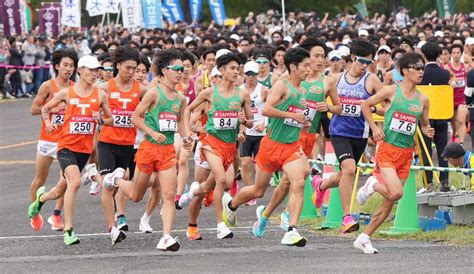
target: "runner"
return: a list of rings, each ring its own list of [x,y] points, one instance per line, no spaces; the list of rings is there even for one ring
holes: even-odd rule
[[[310,74],[301,84],[305,91],[306,101],[306,105],[304,113],[307,120],[312,121],[309,130],[301,130],[300,135],[300,141],[303,152],[307,158],[311,158],[313,150],[317,140],[317,135],[316,131],[320,126],[320,120],[323,113],[330,112],[337,115],[341,114],[341,105],[337,93],[335,79],[324,75],[327,49],[325,44],[321,40],[314,38],[308,38],[299,46],[311,52],[311,57]],[[275,209],[282,203],[289,191],[290,187],[290,183],[286,174],[284,174],[280,183],[273,193],[271,200],[267,206],[259,206],[257,209],[257,221],[253,227],[253,232],[256,237],[263,237],[265,232],[268,219]],[[289,219],[289,215],[287,211],[281,215],[283,227],[288,231]],[[330,106],[325,101],[329,95],[333,104],[334,105]],[[303,162],[305,169],[309,170],[308,162]]]
[[[367,68],[373,61],[376,50],[375,46],[367,40],[360,39],[352,41],[351,52],[353,62],[350,70],[339,74],[338,77],[337,89],[339,98],[342,105],[342,111],[341,115],[334,115],[331,120],[330,127],[331,142],[340,165],[341,171],[336,173],[326,180],[322,180],[320,176],[314,176],[312,183],[316,190],[317,195],[315,204],[317,208],[321,207],[324,199],[325,191],[330,188],[339,187],[343,212],[342,232],[347,233],[359,230],[359,225],[350,214],[350,208],[351,196],[356,170],[356,164],[360,159],[366,147],[369,134],[369,127],[361,112],[361,102],[369,98],[382,88],[382,84],[376,75],[367,72]],[[372,107],[373,112],[377,111],[377,107]],[[380,109],[377,113],[382,113]]]
[[[222,198],[223,210],[223,218],[228,225],[236,225],[237,218],[236,213],[237,207],[253,199],[263,197],[273,172],[283,170],[288,177],[291,186],[289,199],[290,225],[281,242],[283,245],[305,246],[307,240],[300,236],[296,229],[303,203],[305,177],[310,172],[306,167],[306,158],[302,151],[300,143],[300,129],[302,125],[309,129],[311,122],[304,117],[304,109],[306,105],[304,89],[300,85],[310,74],[310,52],[300,47],[289,50],[285,55],[284,60],[289,73],[288,79],[278,81],[270,92],[263,108],[263,115],[269,117],[269,124],[267,133],[261,142],[259,152],[256,159],[257,163],[255,184],[241,189],[234,199],[227,195]]]
[[[180,246],[178,240],[170,235],[174,219],[175,211],[174,198],[177,184],[176,173],[176,154],[173,146],[175,131],[178,131],[183,138],[183,148],[190,150],[192,146],[192,140],[188,131],[186,122],[182,117],[186,104],[184,95],[176,92],[175,87],[181,80],[181,75],[184,70],[179,52],[175,50],[164,50],[157,54],[155,67],[159,76],[163,77],[160,84],[154,89],[149,89],[131,117],[132,123],[146,134],[145,140],[141,143],[135,157],[137,168],[134,182],[124,180],[125,169],[119,167],[104,177],[104,187],[109,188],[117,187],[131,200],[135,202],[141,201],[148,187],[152,172],[158,172],[163,204],[162,210],[163,234],[157,246],[159,250],[177,251]]]
[[[199,83],[202,87],[202,89],[205,89],[211,86],[210,76],[211,76],[212,69],[215,67],[216,63],[216,50],[212,48],[210,48],[203,53],[201,57],[203,62],[202,61],[203,65],[202,75],[201,75],[197,78],[195,82]]]
[[[231,52],[217,58],[217,67],[222,75],[222,81],[220,85],[209,88],[202,91],[191,105],[186,110],[185,119],[189,120],[191,113],[196,109],[203,104],[209,104],[211,108],[208,113],[208,120],[206,126],[207,135],[202,140],[201,156],[208,162],[214,179],[200,185],[199,182],[194,182],[190,187],[188,193],[183,194],[180,200],[180,205],[185,205],[199,195],[205,194],[214,188],[214,195],[217,217],[217,235],[220,239],[232,237],[231,231],[222,220],[222,206],[220,202],[226,196],[231,197],[228,193],[223,194],[227,183],[226,172],[233,162],[237,150],[236,143],[240,123],[250,129],[253,125],[252,116],[250,105],[250,96],[248,92],[235,86],[238,76],[241,59]]]
[[[414,53],[407,53],[398,62],[398,66],[404,79],[401,84],[384,87],[380,92],[364,101],[361,106],[363,115],[372,130],[375,141],[381,141],[376,154],[376,175],[369,178],[364,186],[360,188],[357,194],[357,199],[360,204],[365,203],[372,193],[377,192],[383,196],[382,203],[372,216],[372,220],[363,233],[358,236],[353,245],[367,254],[374,254],[378,252],[371,244],[370,237],[389,215],[395,202],[402,197],[404,184],[409,175],[411,163],[413,159],[415,131],[418,122],[423,133],[431,139],[434,135],[434,129],[429,126],[429,98],[416,89],[416,85],[422,81],[424,66],[424,61],[421,55]],[[371,108],[385,100],[385,122],[383,132],[375,123],[372,117]]]
[[[119,46],[114,53],[114,65],[117,71],[116,77],[101,85],[100,88],[107,92],[111,111],[114,122],[112,126],[103,126],[98,139],[98,148],[100,175],[104,177],[119,168],[126,169],[129,165],[133,152],[133,147],[135,143],[136,133],[136,129],[133,125],[131,120],[133,114],[146,90],[134,77],[139,61],[139,52],[135,49],[125,46]],[[128,231],[124,210],[127,197],[119,190],[115,196],[115,200],[117,207],[117,225],[115,223],[113,195],[114,189],[103,189],[102,196],[102,205],[106,224],[111,237],[112,244],[119,242],[126,237],[123,231]]]
[[[31,198],[33,203],[36,199],[36,193],[38,189],[44,185],[48,176],[51,165],[54,159],[57,159],[57,143],[59,139],[64,121],[64,105],[61,105],[55,109],[51,110],[49,119],[56,125],[56,129],[48,133],[44,120],[42,123],[40,135],[37,147],[36,166],[35,177],[31,185]],[[31,109],[32,115],[39,115],[43,106],[53,98],[60,90],[72,85],[74,83],[70,80],[76,67],[78,59],[77,53],[73,50],[69,49],[61,49],[54,52],[52,56],[52,64],[57,76],[56,78],[43,83],[40,87],[38,93],[33,102]],[[53,213],[47,220],[51,225],[51,229],[55,231],[62,231],[64,227],[61,216],[61,209],[63,205],[63,198],[61,197],[56,202]],[[40,213],[29,221],[34,230],[40,230],[43,225],[43,219]],[[59,184],[65,184],[65,180],[61,175]]]
[[[83,56],[78,63],[78,70],[80,77],[78,83],[71,87],[62,90],[46,104],[42,107],[42,116],[45,123],[46,130],[49,132],[54,131],[57,127],[50,119],[50,111],[62,103],[66,104],[64,123],[58,143],[58,149],[57,156],[61,169],[66,180],[66,185],[62,179],[56,187],[52,188],[47,194],[44,186],[39,188],[36,193],[36,200],[30,204],[28,212],[31,219],[40,213],[41,208],[46,201],[58,199],[64,195],[65,222],[64,229],[64,244],[69,245],[78,244],[80,241],[73,229],[73,218],[75,207],[76,194],[80,186],[80,173],[89,158],[93,148],[93,136],[97,124],[113,125],[113,118],[102,118],[99,111],[102,110],[107,117],[112,117],[111,112],[108,105],[107,94],[94,86],[98,77],[99,70],[101,67],[97,59],[92,56]]]
[[[272,74],[270,71],[270,62],[271,58],[270,55],[271,55],[267,49],[257,49],[254,53],[253,58],[254,56],[255,63],[256,61],[259,65],[259,73],[257,77],[258,82],[264,86],[269,89],[272,87]]]
[[[453,76],[451,82],[454,89],[454,110],[455,114],[452,121],[454,132],[451,142],[458,142],[463,145],[467,130],[466,127],[466,123],[468,116],[469,112],[467,107],[465,104],[464,89],[465,91],[466,83],[467,69],[464,63],[461,62],[461,57],[463,53],[463,45],[453,45],[451,48],[451,52],[452,62],[448,65],[448,69]]]

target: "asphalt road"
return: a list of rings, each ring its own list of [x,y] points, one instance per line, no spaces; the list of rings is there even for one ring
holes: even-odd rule
[[[173,234],[180,239],[181,249],[174,253],[164,253],[155,249],[160,237],[161,222],[158,209],[151,218],[151,225],[158,232],[150,234],[137,233],[139,219],[145,207],[145,202],[127,204],[127,219],[131,229],[123,243],[112,246],[106,232],[99,196],[89,196],[87,187],[82,187],[79,192],[75,217],[75,230],[82,242],[78,245],[68,247],[63,244],[61,232],[52,232],[46,223],[41,232],[32,232],[27,215],[27,207],[29,203],[29,187],[34,174],[34,162],[40,122],[40,116],[33,117],[28,113],[32,99],[23,99],[0,104],[0,217],[0,273],[46,272],[50,273],[81,272],[169,272],[319,272],[433,272],[472,273],[474,268],[473,257],[473,247],[458,247],[437,243],[409,241],[374,241],[374,245],[381,252],[376,255],[364,255],[352,247],[353,235],[342,237],[327,237],[302,227],[299,232],[308,238],[308,245],[303,248],[281,246],[280,241],[284,233],[274,222],[263,239],[255,239],[250,229],[255,220],[255,207],[243,207],[238,210],[240,224],[234,230],[234,240],[220,240],[216,238],[216,226],[213,207],[203,209],[199,223],[204,240],[191,242],[186,240],[187,212],[183,210],[177,213]],[[54,162],[47,184],[48,190],[58,179],[59,166]],[[47,203],[42,210],[45,220],[53,208],[53,203]],[[257,203],[265,203],[271,195],[271,188],[266,196]]]

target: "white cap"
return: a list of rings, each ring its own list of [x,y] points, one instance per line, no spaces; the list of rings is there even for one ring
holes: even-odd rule
[[[444,35],[443,31],[438,30],[438,32],[437,30],[434,34],[435,37],[438,37],[443,38],[444,36]]]
[[[232,34],[231,36],[230,34],[230,39],[232,39],[236,41],[240,41],[240,36],[237,34]]]
[[[348,47],[344,45],[345,46],[340,46],[337,50],[340,54],[340,55],[344,57],[344,56],[348,56],[350,55],[350,51],[349,47]]]
[[[254,61],[248,61],[244,66],[244,73],[250,72],[259,73],[259,68],[258,64]]]
[[[297,43],[296,43],[292,45],[292,48],[296,48],[300,45]]]
[[[333,49],[335,49],[335,47],[333,43],[331,42],[326,42],[326,47]]]
[[[220,76],[222,75],[218,69],[219,68],[215,67],[211,70],[211,75],[210,75],[211,77]]]
[[[283,40],[284,41],[288,41],[286,42],[292,43],[293,41],[292,37],[288,36],[285,36]]]
[[[216,54],[216,60],[220,57],[226,54],[231,53],[231,51],[227,49],[221,49],[217,51]]]
[[[342,57],[339,51],[337,50],[333,50],[329,52],[328,56],[328,60],[330,60],[334,58],[335,57],[340,58],[338,59],[342,59]]]
[[[390,48],[390,47],[387,46],[387,45],[383,45],[379,47],[377,51],[377,56],[379,52],[383,50],[388,51],[386,52],[390,53],[392,52]]]
[[[465,41],[465,45],[474,45],[474,38],[472,37],[468,37]]]
[[[87,55],[80,58],[78,64],[78,68],[85,67],[92,69],[102,68],[102,65],[101,65],[96,57],[91,55]]]
[[[358,32],[358,36],[364,36],[368,37],[369,35],[368,31],[364,29],[360,29]]]
[[[279,32],[283,29],[279,26],[276,26],[273,28],[273,32]]]
[[[184,45],[185,44],[194,40],[192,37],[188,36],[186,36],[183,41]]]
[[[428,42],[425,41],[421,41],[416,45],[416,48],[422,49],[420,48]]]

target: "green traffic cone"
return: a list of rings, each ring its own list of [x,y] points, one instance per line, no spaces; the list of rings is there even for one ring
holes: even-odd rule
[[[312,199],[313,192],[313,188],[311,184],[311,178],[309,175],[305,182],[304,195],[303,207],[302,209],[299,220],[310,219],[314,219],[319,217],[316,209]]]
[[[329,197],[329,201],[326,218],[323,224],[322,223],[322,228],[333,228],[340,227],[342,224],[343,211],[339,188],[332,188]],[[336,166],[334,170],[335,173],[339,172],[339,168]]]
[[[394,224],[386,234],[400,234],[415,233],[421,231],[419,227],[419,220],[417,203],[416,198],[416,182],[415,175],[414,171],[410,171],[409,177],[405,184],[403,191],[403,197],[399,200],[397,208],[395,217]]]

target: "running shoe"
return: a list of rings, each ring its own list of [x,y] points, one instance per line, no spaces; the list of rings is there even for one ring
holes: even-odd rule
[[[232,232],[227,226],[224,222],[222,222],[218,224],[217,229],[217,238],[220,239],[228,239],[233,238],[233,234]]]
[[[62,219],[60,215],[52,215],[48,218],[47,222],[51,225],[51,229],[54,231],[63,231],[64,229],[64,225],[62,221]]]
[[[36,200],[32,203],[29,205],[28,212],[29,217],[32,218],[40,214],[41,208],[43,204],[40,201],[41,196],[45,193],[45,187],[43,186],[39,188],[38,189],[36,192]]]
[[[259,206],[256,210],[257,220],[253,226],[253,232],[255,236],[256,237],[260,238],[264,236],[268,222],[268,218],[262,215],[265,209],[265,206],[261,205],[263,206]]]
[[[116,179],[121,178],[123,178],[125,174],[125,170],[122,168],[117,168],[111,173],[106,174],[103,179],[103,183],[105,188],[109,188],[110,189],[116,187],[118,187],[116,183]]]
[[[31,218],[30,219],[30,225],[32,226],[33,230],[37,231],[41,230],[42,227],[44,222],[41,214],[37,214],[35,217]]]
[[[225,191],[222,197],[222,206],[223,208],[222,213],[222,217],[224,221],[227,226],[234,227],[237,223],[237,219],[236,212],[231,210],[228,205],[232,200],[232,198],[230,194],[226,192]]]
[[[257,203],[256,199],[253,199],[251,200],[244,204],[247,206],[255,206]]]
[[[234,180],[231,188],[229,191],[229,193],[232,197],[236,197],[235,196],[239,190],[239,188],[238,181],[236,180]]]
[[[311,172],[312,176],[314,176],[318,174],[321,174],[322,172],[321,168],[320,167],[317,163],[314,163],[311,167]]]
[[[360,234],[354,242],[353,245],[356,248],[361,250],[366,254],[377,254],[378,252],[378,250],[373,247],[371,243],[370,239],[366,234],[362,233],[363,234]]]
[[[96,195],[100,193],[101,186],[100,185],[98,182],[92,181],[89,192],[90,195]]]
[[[80,242],[79,238],[76,236],[74,230],[73,232],[73,228],[69,228],[69,229],[64,231],[64,243],[67,245],[72,245],[79,244]]]
[[[196,227],[192,226],[188,226],[187,228],[186,235],[188,239],[188,240],[192,241],[197,240],[202,240],[202,237],[197,226]]]
[[[280,216],[280,226],[284,231],[288,231],[289,226],[289,222],[290,216],[289,211],[287,211],[285,210]]]
[[[301,236],[300,235],[294,227],[291,231],[286,232],[284,236],[281,241],[281,244],[289,246],[305,247],[307,239]]]
[[[113,225],[110,231],[110,236],[112,244],[113,245],[120,242],[126,238],[126,234],[121,230],[118,228],[114,226]]]
[[[312,186],[314,191],[316,192],[315,207],[320,209],[324,201],[324,197],[326,192],[326,190],[320,190],[321,185],[323,181],[321,177],[322,176],[317,175],[312,178],[311,183]]]
[[[142,216],[140,219],[139,230],[144,233],[152,233],[153,230],[149,224],[149,218]]]
[[[212,205],[214,201],[214,192],[213,190],[211,191],[207,194],[205,196],[203,200],[203,203],[205,207],[208,207]]]
[[[84,168],[84,172],[82,176],[81,177],[81,183],[84,185],[86,185],[92,182],[98,182],[94,180],[93,181],[92,177],[98,175],[99,175],[99,173],[98,171],[95,163],[93,163],[86,165]]]
[[[182,194],[179,200],[179,204],[178,202],[179,207],[183,208],[184,207],[188,204],[196,197],[193,193],[199,189],[199,182],[196,182],[196,181],[192,183],[188,192]]]
[[[362,176],[370,176],[372,175],[374,170],[371,168],[369,167],[368,166],[362,174]]]
[[[342,228],[342,232],[345,233],[350,233],[359,230],[359,223],[355,221],[353,217],[350,215],[345,215],[343,218]]]
[[[117,228],[122,231],[128,231],[129,229],[128,225],[126,221],[126,217],[123,215],[122,215],[118,217],[117,222]]]
[[[180,246],[179,242],[177,238],[174,238],[168,235],[167,236],[163,236],[160,240],[157,246],[157,249],[164,251],[170,251],[174,252],[179,250]]]
[[[181,210],[183,208],[179,205],[179,201],[181,197],[181,195],[177,194],[175,196],[175,207],[177,210]]]
[[[358,190],[357,195],[357,199],[359,204],[365,204],[368,199],[374,192],[374,188],[373,188],[375,183],[378,183],[378,181],[375,176],[370,176],[372,177],[369,177],[364,185]]]

